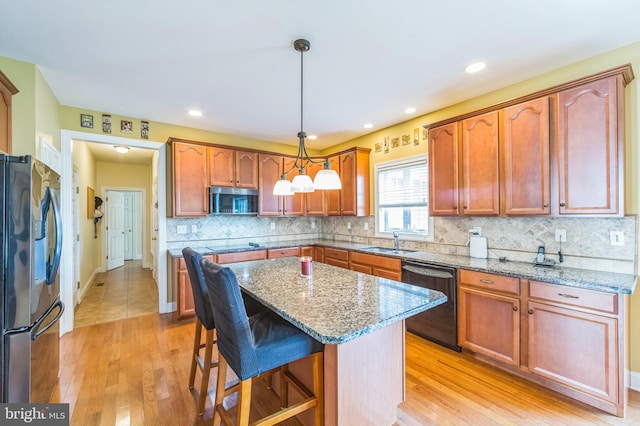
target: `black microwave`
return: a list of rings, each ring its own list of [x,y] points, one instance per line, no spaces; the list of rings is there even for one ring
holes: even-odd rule
[[[258,212],[258,197],[259,191],[252,189],[224,187],[210,187],[209,193],[210,197],[210,206],[209,215],[256,215]]]

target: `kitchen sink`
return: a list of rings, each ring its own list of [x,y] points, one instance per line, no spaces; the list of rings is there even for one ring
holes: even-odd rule
[[[369,247],[365,247],[360,249],[362,250],[372,252],[390,254],[399,254],[397,255],[412,253],[416,252],[418,250],[402,249],[395,249],[390,247],[371,246]]]

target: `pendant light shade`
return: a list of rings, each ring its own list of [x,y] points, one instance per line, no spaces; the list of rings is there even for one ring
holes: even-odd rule
[[[341,184],[339,175],[332,169],[328,160],[315,161],[311,159],[306,151],[305,144],[306,134],[303,129],[304,108],[303,97],[303,54],[310,49],[310,41],[303,39],[298,39],[293,42],[295,50],[301,53],[300,60],[301,68],[300,129],[298,136],[299,140],[298,153],[294,163],[291,168],[283,173],[280,180],[278,180],[274,186],[273,194],[286,196],[296,193],[303,193],[312,192],[316,189],[322,190],[329,189],[341,189]],[[319,171],[316,175],[314,182],[306,173],[306,167],[310,164],[316,164],[324,162],[324,169]],[[286,175],[294,169],[298,169],[299,175],[295,176],[291,183],[286,179]]]

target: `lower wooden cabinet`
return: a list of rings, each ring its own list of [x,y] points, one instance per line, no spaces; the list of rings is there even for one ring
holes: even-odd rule
[[[269,259],[287,257],[296,257],[300,256],[300,247],[289,247],[291,248],[269,249],[267,251],[267,258]]]
[[[396,258],[387,257],[368,254],[352,251],[350,254],[350,269],[359,272],[366,273],[372,275],[399,281],[401,280],[401,260]]]
[[[458,294],[459,345],[476,354],[498,361],[495,365],[578,400],[618,416],[624,416],[627,395],[624,386],[625,368],[625,317],[627,298],[622,295],[558,285],[460,269]]]
[[[177,308],[178,316],[182,318],[195,315],[195,307],[193,297],[193,293],[187,267],[184,258],[174,258],[174,270],[176,271],[177,279],[176,278],[177,286],[178,305]],[[207,255],[203,257],[212,261],[216,261],[214,255]]]
[[[341,267],[349,270],[349,251],[347,250],[324,247],[324,263],[334,266]]]
[[[325,263],[324,256],[324,247],[318,246],[314,246],[313,249],[313,260],[316,262]]]

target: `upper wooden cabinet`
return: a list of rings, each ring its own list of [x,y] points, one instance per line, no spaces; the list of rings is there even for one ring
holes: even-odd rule
[[[208,204],[208,187],[207,146],[178,142],[173,141],[172,146],[172,178],[173,200],[173,215],[176,217],[190,217],[207,216],[209,208]]]
[[[208,148],[209,166],[209,184],[212,186],[221,186],[254,189],[258,189],[258,162],[257,153],[248,151],[236,150],[212,146]]]
[[[259,185],[261,189],[259,199],[259,215],[264,216],[279,216],[283,214],[283,205],[282,196],[274,195],[273,190],[274,185],[280,178],[283,172],[283,157],[277,155],[259,154],[258,159],[259,169],[258,167]]]
[[[498,116],[497,111],[466,119],[462,123],[462,147],[461,151],[462,157],[462,215],[481,215],[486,216],[499,214],[499,193]]]
[[[623,193],[622,188],[623,145],[622,140],[624,132],[623,117],[623,85],[621,76],[614,76],[590,83],[558,93],[556,97],[557,118],[556,123],[557,144],[556,153],[558,172],[558,214],[622,214]]]
[[[370,197],[369,182],[369,156],[370,150],[362,148],[355,148],[353,149],[328,158],[333,169],[338,172],[341,178],[342,186],[342,190],[330,190],[327,195],[328,203],[328,215],[355,216],[368,216],[370,210],[369,201]]]
[[[18,92],[17,88],[13,85],[7,77],[0,71],[0,152],[8,154],[12,154],[12,96]]]
[[[312,216],[323,216],[327,215],[327,192],[331,192],[338,193],[338,191],[333,191],[317,190],[313,192],[304,194],[305,195],[304,208],[305,215]],[[306,171],[307,175],[309,175],[311,179],[314,179],[318,171],[322,170],[324,166],[322,163],[312,163],[307,166]]]
[[[503,216],[578,215],[623,215],[623,180],[624,88],[633,78],[631,68],[627,65],[550,88],[473,113],[435,123],[429,128],[430,214],[434,216],[460,215]]]
[[[434,216],[449,216],[458,214],[459,200],[458,151],[458,124],[454,122],[439,127],[431,128],[429,132],[429,170],[430,174],[429,185],[429,202],[430,214]]]
[[[501,205],[502,213],[509,215],[546,215],[550,213],[550,194],[549,121],[549,97],[544,97],[519,104],[500,110],[500,151],[502,171],[502,182]]]
[[[299,216],[304,214],[304,193],[296,193],[293,195],[281,197],[283,204],[283,215],[295,215]],[[283,159],[284,165],[283,170],[286,171],[292,168],[295,162],[295,158],[286,157]],[[292,181],[295,176],[299,174],[299,170],[295,169],[289,171],[286,176],[289,181]],[[264,188],[264,192],[269,190],[269,188]]]

